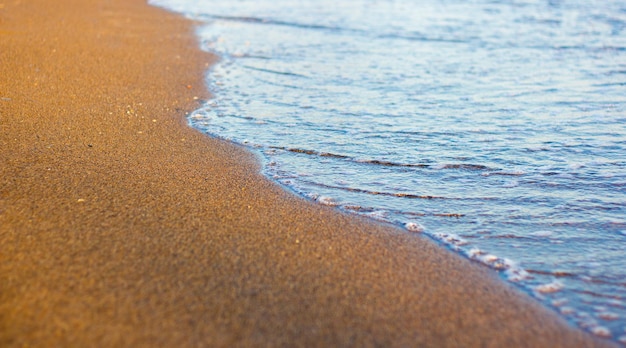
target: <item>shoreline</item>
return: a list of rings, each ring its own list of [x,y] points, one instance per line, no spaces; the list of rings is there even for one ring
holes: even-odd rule
[[[203,78],[214,57],[200,51],[193,33],[193,22],[139,0],[86,1],[61,0],[52,5],[44,0],[4,3],[0,8],[0,143],[3,150],[0,173],[0,346],[282,346],[542,346],[563,347],[611,345],[571,326],[525,294],[502,282],[492,271],[440,247],[428,239],[391,226],[346,214],[299,198],[265,178],[254,155],[243,148],[204,135],[188,126],[184,115],[209,96]]]

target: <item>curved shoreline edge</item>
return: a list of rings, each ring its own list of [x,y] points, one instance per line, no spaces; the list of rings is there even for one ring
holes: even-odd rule
[[[521,346],[579,347],[611,345],[572,327],[526,295],[501,282],[493,272],[403,230],[339,212],[298,198],[264,177],[253,155],[240,147],[205,136],[187,126],[184,115],[209,95],[202,77],[214,58],[199,50],[190,21],[146,4],[144,0],[34,0],[5,2],[0,5],[0,339],[0,346]]]

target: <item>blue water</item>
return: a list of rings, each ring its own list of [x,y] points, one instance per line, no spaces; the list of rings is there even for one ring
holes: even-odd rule
[[[198,31],[203,48],[222,57],[209,73],[208,84],[216,97],[190,116],[190,124],[208,134],[248,145],[265,154],[265,174],[296,192],[328,205],[406,227],[408,233],[424,233],[449,247],[497,271],[578,326],[598,335],[626,344],[626,124],[626,2],[618,0],[345,0],[239,0],[154,0],[150,2],[203,22]]]

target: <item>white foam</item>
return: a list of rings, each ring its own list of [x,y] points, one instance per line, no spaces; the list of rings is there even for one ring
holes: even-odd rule
[[[464,245],[467,245],[468,243],[467,241],[455,234],[447,233],[436,233],[432,236],[440,240],[449,245],[457,248]]]
[[[595,335],[601,337],[609,338],[612,336],[611,332],[608,328],[601,326],[597,326],[593,327],[589,330]]]
[[[498,260],[498,257],[494,255],[490,254],[486,254],[481,257],[481,261],[485,262],[486,263],[492,263]]]
[[[623,302],[621,300],[617,299],[611,299],[608,301],[608,305],[613,307],[617,307],[619,308],[624,307]]]
[[[514,282],[518,282],[531,278],[530,274],[525,270],[519,267],[512,267],[505,271],[508,280]]]
[[[590,331],[594,328],[599,326],[598,321],[590,317],[583,317],[578,323],[579,326],[584,329],[589,329]]]
[[[565,298],[558,298],[560,299],[556,299],[551,302],[553,306],[558,307],[560,307],[569,302],[569,300]]]
[[[556,280],[550,283],[539,285],[535,287],[535,291],[539,292],[540,293],[554,293],[559,291],[563,289],[564,285],[561,281],[557,280]]]
[[[615,320],[619,319],[619,315],[615,314],[617,313],[607,312],[603,312],[601,313],[597,314],[598,318],[606,320]]]
[[[425,229],[424,228],[421,224],[414,222],[407,222],[405,225],[405,227],[408,231],[418,233],[424,232]]]
[[[303,194],[307,197],[312,200],[316,201],[320,196],[319,194],[313,193],[305,193],[307,194]]]
[[[387,218],[388,214],[387,212],[378,210],[380,211],[375,211],[364,214],[362,214],[370,218],[380,221],[387,222],[388,220]]]
[[[488,253],[475,248],[472,248],[468,254],[468,257],[469,255],[471,259],[487,264],[489,264],[499,259],[498,258],[498,257],[494,255]]]
[[[525,270],[518,266],[516,262],[506,258],[502,258],[492,254],[483,251],[477,248],[473,248],[464,253],[471,259],[477,261],[497,270],[504,270],[508,280],[510,281],[517,282],[529,278],[529,274]]]
[[[336,206],[339,204],[334,198],[326,196],[319,196],[318,198],[317,196],[317,201],[321,204],[329,206]]]
[[[469,258],[473,258],[484,253],[483,251],[477,248],[473,248],[466,252],[466,254]]]

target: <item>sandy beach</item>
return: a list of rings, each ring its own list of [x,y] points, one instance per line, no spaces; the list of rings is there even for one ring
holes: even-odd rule
[[[261,176],[256,156],[237,146],[202,135],[186,125],[185,115],[210,96],[202,78],[215,58],[199,50],[190,21],[145,4],[145,0],[0,0],[0,347],[186,347],[277,346],[586,347],[610,345],[579,330],[504,282],[492,271],[453,254],[425,238],[388,225],[378,224],[302,200]]]

